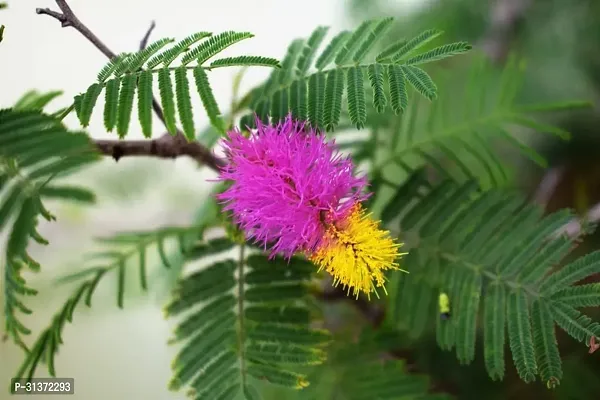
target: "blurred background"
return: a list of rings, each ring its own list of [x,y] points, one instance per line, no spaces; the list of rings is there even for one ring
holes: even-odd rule
[[[306,0],[298,3],[279,0],[221,0],[216,2],[136,0],[91,2],[75,0],[68,2],[80,19],[115,52],[135,50],[153,19],[157,25],[152,37],[183,37],[200,30],[218,32],[228,30],[251,31],[256,37],[237,46],[235,51],[281,58],[292,39],[308,36],[317,25],[332,26],[330,32],[353,26],[368,18],[393,15],[398,20],[388,37],[390,42],[434,27],[445,31],[444,42],[467,40],[489,60],[492,73],[500,71],[511,53],[526,61],[527,68],[520,98],[524,103],[582,99],[598,103],[600,88],[600,0]],[[32,278],[32,285],[42,293],[29,301],[35,313],[23,321],[36,332],[44,328],[69,293],[69,286],[56,286],[55,278],[82,267],[81,256],[92,247],[92,238],[125,229],[134,230],[187,223],[210,190],[210,171],[199,171],[191,160],[123,159],[117,163],[108,159],[74,177],[96,191],[99,203],[93,207],[47,204],[59,219],[39,229],[52,244],[46,248],[34,247],[31,253],[43,264],[43,274]],[[171,373],[169,366],[175,350],[166,345],[172,327],[163,319],[161,308],[167,296],[163,276],[158,268],[149,295],[141,295],[137,287],[128,289],[125,310],[117,310],[113,282],[108,278],[101,284],[92,310],[81,308],[72,324],[65,329],[65,343],[56,362],[60,375],[76,378],[77,394],[69,399],[139,399],[158,400],[184,398],[165,389]],[[53,19],[35,14],[35,7],[57,8],[51,0],[8,1],[9,9],[0,11],[0,23],[7,25],[0,51],[0,108],[10,106],[29,89],[65,91],[51,106],[56,109],[69,105],[73,96],[87,88],[106,61],[103,55],[74,30],[62,27]],[[440,352],[435,345],[435,338],[427,335],[414,344],[409,363],[418,371],[430,374],[436,388],[466,399],[494,398],[501,399],[600,399],[600,352],[588,356],[586,348],[574,343],[562,331],[558,333],[564,364],[564,377],[559,388],[550,394],[539,384],[526,385],[519,380],[509,359],[504,383],[492,383],[484,369],[481,348],[472,366],[458,367],[454,354]],[[569,206],[584,214],[600,201],[599,110],[593,109],[549,116],[553,122],[574,133],[571,142],[553,141],[548,135],[536,140],[537,150],[549,160],[549,169],[545,171],[529,162],[513,159],[517,172],[510,182],[550,211]],[[10,343],[0,343],[0,400],[9,395],[2,389],[22,361],[22,352]],[[211,72],[211,83],[223,111],[232,100],[232,70]],[[247,71],[241,84],[241,93],[261,82],[269,72],[258,68]],[[469,55],[440,66],[460,78],[470,66],[471,59]],[[89,131],[94,138],[113,138],[103,130],[101,112],[94,113]],[[578,254],[598,248],[600,235],[592,235],[577,249]],[[133,123],[130,138],[142,138],[141,130]],[[65,121],[72,128],[79,127],[74,114]],[[207,119],[198,112],[197,126],[208,125]],[[457,88],[464,82],[456,78]],[[600,315],[589,312],[596,320]]]

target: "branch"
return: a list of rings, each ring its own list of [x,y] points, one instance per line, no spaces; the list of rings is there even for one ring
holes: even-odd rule
[[[152,21],[150,26],[148,30],[144,36],[140,43],[139,50],[144,50],[147,46],[150,36],[156,26],[155,21]]]
[[[216,171],[225,165],[223,160],[216,158],[209,149],[197,142],[188,142],[182,132],[178,130],[177,135],[172,136],[168,133],[163,134],[160,138],[149,141],[118,141],[96,140],[95,144],[102,154],[108,155],[117,160],[123,156],[154,156],[166,158],[173,158],[184,155],[192,157],[199,162]],[[36,14],[47,15],[61,22],[61,27],[72,27],[80,33],[109,59],[116,57],[115,53],[111,50],[92,32],[79,20],[65,0],[54,0],[61,11],[57,12],[46,8],[36,8]],[[153,97],[153,108],[155,113],[165,125],[165,121],[163,111],[157,100]],[[154,21],[140,44],[142,48],[146,45],[149,37],[155,25]]]
[[[58,12],[47,9],[37,8],[35,13],[42,15],[48,15],[60,21],[62,27],[72,27],[79,32],[99,50],[107,57],[111,59],[117,55],[109,49],[104,43],[79,20],[65,0],[55,0],[57,5],[62,12],[62,14]]]
[[[180,156],[188,156],[217,171],[221,164],[221,160],[215,157],[209,149],[196,142],[188,142],[184,137],[178,136],[172,136],[167,133],[159,138],[150,140],[129,140],[125,141],[115,140],[94,140],[94,143],[100,153],[113,158],[117,161],[122,157],[133,156],[145,156],[163,158],[176,158]]]

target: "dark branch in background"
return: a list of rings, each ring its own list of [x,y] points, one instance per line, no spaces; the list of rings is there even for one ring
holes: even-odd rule
[[[192,157],[200,163],[205,165],[217,172],[224,165],[223,161],[215,157],[209,149],[197,142],[188,142],[182,132],[179,131],[173,136],[168,133],[163,134],[160,138],[149,141],[122,141],[118,140],[110,141],[104,140],[95,142],[102,154],[110,156],[117,160],[121,157],[133,155],[140,156],[155,156],[169,158],[173,158],[184,155]],[[65,0],[54,0],[61,11],[57,12],[46,8],[36,8],[36,14],[51,16],[60,22],[62,27],[72,27],[80,33],[109,59],[115,58],[116,54],[111,50],[92,32],[79,20]],[[165,123],[163,112],[157,100],[153,97],[153,108],[155,113],[161,121]],[[155,24],[153,22],[140,44],[141,47],[145,47]],[[147,153],[139,153],[145,149]]]
[[[494,61],[498,62],[504,60],[508,54],[510,49],[510,45],[516,33],[519,24],[523,21],[525,14],[533,0],[496,0],[494,5],[491,7],[490,24],[487,33],[485,34],[481,44],[483,51]]]
[[[142,39],[140,43],[139,50],[144,50],[148,44],[149,39],[153,31],[156,26],[155,21],[152,21],[150,26],[148,30]]]

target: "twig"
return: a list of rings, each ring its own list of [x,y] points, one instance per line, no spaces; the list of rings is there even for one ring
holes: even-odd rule
[[[146,48],[148,44],[149,39],[153,31],[156,26],[155,21],[151,21],[150,27],[149,28],[146,33],[142,39],[140,43],[139,49],[142,50]]]
[[[223,160],[216,158],[209,149],[197,142],[188,142],[182,132],[178,131],[174,137],[168,133],[163,134],[160,138],[149,141],[117,141],[95,140],[96,146],[101,150],[102,154],[109,155],[117,160],[121,157],[131,155],[144,156],[152,156],[172,158],[182,155],[186,155],[192,157],[201,163],[216,171],[225,165]],[[115,53],[111,50],[92,32],[76,16],[65,0],[54,0],[62,13],[45,8],[36,8],[36,14],[47,15],[54,18],[60,22],[62,27],[72,27],[80,33],[109,59],[116,57]],[[164,113],[157,100],[153,97],[153,111],[165,125]],[[155,25],[154,21],[139,46],[145,46],[148,39]]]
[[[112,157],[117,161],[122,157],[135,156],[146,156],[162,158],[176,158],[180,156],[188,156],[205,164],[213,169],[217,169],[220,165],[214,164],[214,160],[218,160],[207,148],[196,142],[189,142],[184,138],[177,136],[171,136],[167,134],[152,140],[129,140],[125,141],[115,140],[95,140],[94,143],[99,151],[104,155]]]
[[[62,14],[58,12],[47,9],[37,8],[35,13],[42,15],[48,15],[60,21],[62,27],[72,27],[79,32],[99,50],[107,57],[111,59],[117,55],[109,49],[104,43],[79,20],[65,0],[55,0],[56,4],[62,12]]]

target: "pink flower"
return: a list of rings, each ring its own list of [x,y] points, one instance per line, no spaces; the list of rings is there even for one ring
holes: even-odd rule
[[[232,181],[231,186],[216,197],[225,205],[224,209],[232,211],[234,220],[245,233],[248,239],[252,239],[266,248],[268,243],[272,255],[281,254],[287,258],[299,251],[314,252],[325,236],[326,225],[350,213],[352,206],[368,197],[363,191],[367,183],[364,177],[354,177],[352,161],[347,157],[342,157],[337,151],[333,141],[327,143],[326,136],[289,117],[276,126],[263,124],[257,119],[257,130],[246,137],[237,130],[230,131],[224,143],[228,164],[220,173],[219,181]]]

